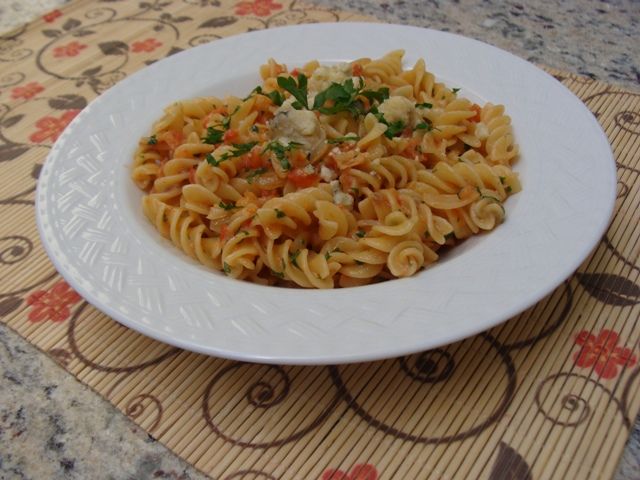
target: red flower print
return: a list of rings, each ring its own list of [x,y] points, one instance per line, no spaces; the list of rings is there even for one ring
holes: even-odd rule
[[[602,330],[597,337],[587,331],[582,331],[577,334],[575,341],[576,344],[581,345],[581,349],[573,355],[575,363],[578,367],[587,368],[594,367],[595,372],[601,377],[605,379],[610,379],[615,378],[618,374],[618,366],[627,367],[631,367],[637,363],[637,358],[629,348],[618,345],[619,335],[615,332],[608,330]]]
[[[78,55],[81,51],[83,49],[87,48],[87,45],[79,43],[78,41],[73,41],[67,44],[54,48],[53,56],[57,58],[64,57],[73,57]]]
[[[151,52],[163,44],[157,40],[153,38],[148,38],[142,41],[138,41],[133,43],[131,48],[132,52]]]
[[[11,98],[16,99],[22,98],[27,100],[30,99],[45,89],[43,86],[37,82],[31,82],[24,85],[15,87],[11,91]]]
[[[54,142],[60,135],[67,126],[80,111],[76,109],[68,110],[59,118],[48,116],[39,119],[34,125],[39,129],[29,137],[32,142],[38,143],[42,143],[48,140]]]
[[[341,470],[328,469],[322,473],[321,480],[378,480],[378,473],[375,467],[370,464],[359,464],[352,467],[348,474]]]
[[[246,15],[267,16],[276,10],[282,9],[282,4],[274,3],[273,0],[256,0],[252,1],[242,1],[237,3],[235,11],[236,15]]]
[[[47,13],[42,17],[45,22],[50,23],[54,22],[56,19],[63,15],[61,11],[57,9]]]
[[[56,322],[61,322],[67,319],[70,315],[70,307],[82,299],[63,279],[55,284],[48,290],[41,290],[33,292],[26,300],[28,304],[33,307],[28,317],[31,322],[39,322],[45,320],[50,320]]]

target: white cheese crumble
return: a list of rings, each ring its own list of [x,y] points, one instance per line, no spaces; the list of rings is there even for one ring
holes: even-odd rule
[[[334,170],[322,165],[320,171],[320,176],[324,181],[328,183],[335,179],[336,177],[336,173]]]
[[[350,195],[346,193],[342,192],[337,192],[334,196],[334,203],[341,205],[349,206],[353,205],[353,197]]]
[[[489,137],[489,130],[487,126],[487,125],[482,122],[480,122],[476,124],[475,130],[475,134],[478,139],[483,140]]]
[[[306,174],[310,175],[315,173],[315,169],[313,165],[309,164],[303,168],[303,172]]]
[[[378,111],[383,114],[386,121],[390,123],[401,121],[404,125],[413,127],[415,123],[417,116],[414,102],[403,96],[392,96],[386,100],[378,107]]]
[[[333,197],[334,203],[338,205],[353,206],[353,197],[346,193],[341,190],[340,182],[338,180],[334,180],[330,182],[331,189],[332,187]]]
[[[310,91],[320,92],[328,88],[333,83],[343,83],[348,78],[352,77],[352,70],[351,65],[344,63],[333,65],[334,66],[321,66],[316,69],[308,81],[308,87]]]

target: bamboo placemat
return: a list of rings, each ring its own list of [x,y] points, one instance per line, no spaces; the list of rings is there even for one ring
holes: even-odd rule
[[[539,304],[502,326],[456,344],[404,358],[366,364],[319,367],[284,367],[243,364],[194,354],[161,344],[120,326],[84,302],[57,274],[40,245],[34,219],[34,193],[37,176],[53,141],[86,103],[134,70],[185,48],[232,34],[284,24],[366,19],[355,15],[312,8],[284,0],[256,0],[236,2],[204,0],[121,2],[106,0],[100,2],[78,1],[0,38],[0,270],[0,320],[58,361],[67,371],[102,395],[173,451],[203,471],[221,479],[284,479],[367,480],[401,478],[457,478],[524,479],[612,478],[640,405],[638,356],[640,295],[639,277],[640,139],[640,95],[570,74],[547,69],[585,102],[608,134],[618,163],[618,197],[614,222],[596,250],[571,278]]]

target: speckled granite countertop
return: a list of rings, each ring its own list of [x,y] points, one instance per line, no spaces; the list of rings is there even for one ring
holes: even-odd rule
[[[202,479],[207,478],[179,459],[137,427],[112,406],[74,379],[32,346],[0,323],[0,479],[174,479]],[[478,2],[459,0],[448,2],[436,0],[403,0],[384,2],[365,0],[306,0],[318,5],[359,11],[389,22],[423,26],[460,33],[495,45],[531,61],[586,75],[636,90],[640,90],[640,52],[638,38],[640,31],[640,4],[639,0],[613,1],[579,0],[535,0],[524,2],[489,0]],[[0,32],[25,21],[65,2],[61,0],[0,0]],[[616,480],[640,479],[640,429],[637,423],[616,474]]]

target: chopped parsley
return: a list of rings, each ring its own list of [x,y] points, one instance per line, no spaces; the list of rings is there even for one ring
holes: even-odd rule
[[[363,90],[359,93],[370,101],[370,102],[377,101],[380,103],[389,98],[389,90],[387,87],[383,87],[376,91],[370,90]],[[362,79],[360,84],[364,85],[364,81]]]
[[[360,81],[360,87],[356,87],[352,78],[348,78],[342,83],[333,83],[314,97],[314,102],[310,109],[308,101],[308,78],[302,72],[297,76],[297,80],[293,77],[278,77],[277,82],[279,87],[290,93],[295,99],[291,106],[295,109],[315,110],[321,113],[330,115],[342,112],[349,112],[355,116],[365,114],[364,103],[358,97],[362,96],[368,99],[370,103],[383,101],[389,98],[389,89],[385,87],[375,90],[366,90],[364,80]]]
[[[418,123],[415,127],[414,130],[425,130],[430,131],[432,128],[431,124],[423,121],[423,122]]]
[[[335,248],[335,249],[326,252],[325,255],[325,260],[327,260],[328,261],[331,257],[333,253],[339,253],[343,252],[338,248]]]
[[[452,88],[452,92],[455,94],[456,94],[462,89],[460,88]]]
[[[240,230],[240,232],[238,232],[245,236],[247,236],[251,234],[246,230]]]
[[[388,127],[384,134],[388,138],[390,139],[398,135],[404,131],[405,127],[404,123],[400,120],[395,121],[390,123],[387,121],[382,113],[378,112],[377,108],[373,107],[371,111],[379,122],[382,123]]]
[[[300,148],[304,144],[296,142],[290,142],[286,145],[284,145],[275,139],[266,145],[262,152],[263,154],[268,151],[272,151],[276,156],[283,170],[291,170],[291,165],[286,155],[288,151],[289,152],[297,148]]]
[[[246,179],[249,184],[253,183],[255,177],[259,176],[267,172],[267,170],[265,167],[261,167],[250,172]]]
[[[333,139],[329,139],[328,138],[327,143],[331,144],[344,143],[342,142],[352,141],[356,141],[360,140],[360,137],[355,135],[348,135],[346,136],[338,137]]]
[[[271,268],[271,273],[275,276],[279,278],[284,279],[285,274],[283,273],[285,272],[279,272],[272,269]]]
[[[228,263],[224,262],[223,266],[223,270],[226,275],[230,274],[231,270],[231,268]]]
[[[232,144],[232,149],[222,154],[219,159],[214,158],[210,153],[205,156],[206,161],[211,165],[217,167],[222,162],[232,158],[241,156],[249,152],[258,142],[248,142],[250,143],[238,144]]]
[[[313,109],[325,114],[334,114],[342,112],[349,112],[354,116],[361,115],[365,113],[363,102],[357,98],[362,96],[368,99],[372,104],[375,101],[382,102],[389,97],[389,89],[384,87],[376,91],[364,89],[364,80],[360,81],[361,87],[356,87],[352,78],[349,78],[341,84],[337,83],[333,83],[325,90],[317,94],[314,100]],[[330,102],[329,106],[326,102]]]
[[[500,183],[504,185],[506,180],[506,177],[502,176],[499,176]]]
[[[156,145],[157,143],[157,138],[155,134],[149,137],[147,143],[149,145]]]
[[[420,103],[415,105],[416,108],[422,108],[429,109],[433,107],[434,106],[430,103]]]
[[[224,130],[220,130],[213,127],[208,127],[207,130],[206,136],[202,139],[204,143],[209,144],[214,144],[221,143],[223,139],[225,132]]]
[[[298,268],[300,268],[298,264],[297,263],[297,257],[299,256],[300,252],[300,250],[297,251],[293,253],[289,253],[289,257],[291,264]]]
[[[223,129],[228,130],[230,126],[230,122],[233,115],[239,111],[240,107],[240,105],[238,105],[230,115],[222,120],[221,125],[225,128]]]
[[[232,202],[226,203],[222,201],[219,202],[219,207],[227,211],[231,210],[236,208],[236,205],[233,203]]]
[[[308,101],[307,82],[307,77],[301,73],[298,76],[297,80],[293,77],[278,77],[277,82],[279,87],[289,92],[296,100],[296,101],[292,103],[292,107],[298,110],[303,109],[301,108],[309,109]]]
[[[277,90],[267,93],[263,92],[262,88],[259,86],[254,89],[254,93],[268,97],[275,105],[280,106],[284,103],[284,98],[282,94]]]
[[[511,193],[512,192],[512,188],[511,186],[507,186],[505,189],[505,190],[507,193]]]
[[[359,238],[363,238],[366,234],[367,233],[363,230],[359,230],[354,234]]]
[[[276,217],[278,218],[282,218],[286,216],[285,212],[282,211],[276,208],[275,207]]]
[[[454,232],[451,232],[449,233],[444,236],[445,240],[448,240],[454,238]]]

